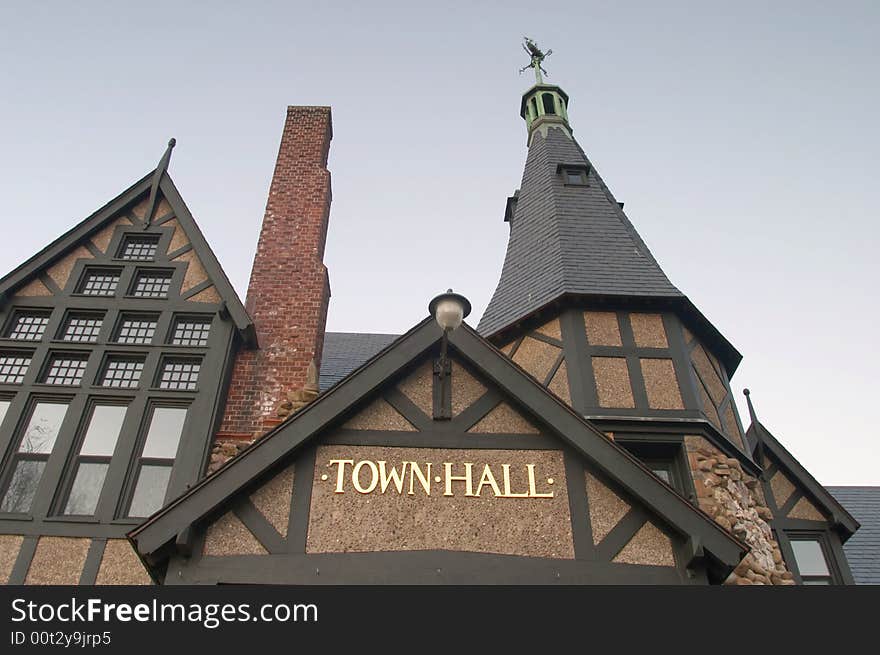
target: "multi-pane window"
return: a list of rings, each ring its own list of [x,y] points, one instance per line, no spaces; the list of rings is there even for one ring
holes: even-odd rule
[[[3,482],[3,497],[0,503],[0,512],[9,512],[24,513],[30,510],[40,480],[67,411],[67,403],[52,401],[39,401],[33,404],[28,422],[21,435],[18,448],[7,473],[7,478]]]
[[[23,380],[32,359],[32,354],[18,351],[0,351],[0,383],[20,384]]]
[[[190,358],[168,358],[163,360],[159,376],[158,387],[165,390],[196,390],[197,384],[201,364],[201,360]]]
[[[153,261],[157,252],[158,240],[158,236],[152,235],[126,235],[124,239],[118,255],[120,259],[139,261]]]
[[[792,537],[790,542],[798,571],[803,585],[829,585],[834,584],[825,550],[819,538],[801,537],[796,538]]]
[[[163,298],[167,297],[170,286],[172,275],[171,271],[142,270],[137,273],[132,288],[131,295],[142,298]]]
[[[109,356],[105,361],[103,369],[99,378],[99,384],[106,387],[127,388],[137,388],[144,365],[144,357],[117,356]]]
[[[82,379],[87,364],[88,358],[88,354],[54,354],[50,358],[44,372],[41,382],[53,385],[79,385]]]
[[[2,425],[4,419],[8,411],[11,401],[6,398],[0,398],[0,425]]]
[[[103,322],[103,314],[80,312],[69,313],[66,319],[61,334],[61,339],[65,341],[90,343],[97,342]]]
[[[76,291],[81,294],[93,296],[114,296],[117,288],[120,277],[120,271],[113,269],[86,269]]]
[[[40,340],[44,333],[50,317],[50,313],[46,311],[16,311],[13,316],[7,329],[5,336],[11,339],[34,341]]]
[[[113,453],[122,428],[127,406],[116,404],[93,404],[74,466],[71,486],[62,513],[69,515],[91,515],[95,514],[100,496]]]
[[[158,320],[157,316],[151,315],[123,314],[118,324],[115,339],[116,342],[126,344],[150,344],[154,336]]]
[[[187,412],[186,407],[170,407],[156,406],[152,409],[143,449],[138,462],[137,472],[128,515],[132,517],[145,517],[151,515],[163,505],[174,461],[182,433]]]
[[[180,317],[175,320],[172,338],[172,343],[176,345],[193,346],[207,346],[211,325],[211,317]]]

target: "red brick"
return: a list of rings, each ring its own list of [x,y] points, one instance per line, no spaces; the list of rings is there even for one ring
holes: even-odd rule
[[[255,324],[259,349],[238,351],[228,392],[224,418],[218,436],[249,434],[262,431],[277,420],[276,407],[289,393],[304,386],[309,362],[320,363],[330,292],[328,274],[323,262],[331,197],[331,180],[326,165],[332,133],[330,107],[288,107],[286,119],[247,294],[246,307]]]

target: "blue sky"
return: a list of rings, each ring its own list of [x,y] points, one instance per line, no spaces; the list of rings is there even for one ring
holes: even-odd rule
[[[333,3],[134,3],[86,2],[4,3],[0,8],[0,132],[4,238],[0,242],[0,267],[6,272],[154,167],[171,135],[178,139],[170,172],[238,291],[244,294],[287,104],[331,104],[335,131],[330,160],[334,196],[326,257],[333,293],[328,326],[331,330],[402,332],[423,317],[428,299],[451,285],[473,301],[475,324],[496,285],[508,234],[502,219],[505,199],[518,186],[525,157],[525,129],[518,115],[519,97],[530,83],[519,42],[526,33],[554,52],[545,66],[571,97],[570,118],[578,139],[669,276],[745,355],[733,388],[751,387],[762,420],[823,484],[876,484],[875,376],[880,364],[877,342],[878,155],[880,142],[877,124],[880,5],[873,2],[601,2]]]

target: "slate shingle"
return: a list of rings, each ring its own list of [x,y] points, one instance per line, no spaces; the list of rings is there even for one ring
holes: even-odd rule
[[[832,486],[826,488],[853,516],[862,525],[844,545],[844,550],[856,584],[880,585],[880,486]]]
[[[321,392],[327,390],[394,341],[399,335],[382,334],[346,333],[326,332],[321,363],[319,384]]]
[[[539,131],[534,134],[527,158],[500,281],[478,327],[480,334],[488,335],[511,324],[565,294],[643,297],[684,298],[683,294],[670,282],[578,144],[560,129],[550,127],[545,138]],[[586,186],[567,186],[557,169],[560,164],[585,164],[590,167]]]

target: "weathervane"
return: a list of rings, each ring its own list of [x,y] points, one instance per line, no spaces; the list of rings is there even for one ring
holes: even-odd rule
[[[542,65],[543,60],[548,56],[552,54],[552,50],[547,50],[547,53],[542,52],[534,41],[528,37],[524,37],[523,48],[531,58],[530,64],[520,69],[520,74],[529,68],[534,68],[537,84],[543,84],[541,73],[545,75],[549,75]]]

